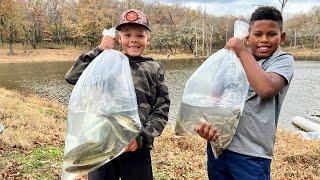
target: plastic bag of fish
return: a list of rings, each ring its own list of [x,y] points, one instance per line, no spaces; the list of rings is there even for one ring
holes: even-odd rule
[[[179,112],[176,120],[175,133],[176,136],[190,135],[197,134],[194,129],[201,123],[208,122],[217,127],[220,132],[220,137],[215,141],[210,142],[213,151],[216,158],[226,149],[231,142],[237,128],[240,117],[248,91],[249,85],[243,68],[240,61],[232,50],[226,49],[222,49],[209,57],[192,75],[188,80],[185,87]],[[235,37],[244,38],[248,33],[248,24],[240,21],[236,21],[235,26]]]
[[[107,163],[121,154],[129,143],[132,140],[140,133],[141,125],[138,112],[136,96],[133,82],[128,58],[120,52],[115,50],[105,50],[91,62],[81,75],[76,84],[73,90],[69,101],[64,153],[62,179],[73,179],[85,173],[87,173]]]

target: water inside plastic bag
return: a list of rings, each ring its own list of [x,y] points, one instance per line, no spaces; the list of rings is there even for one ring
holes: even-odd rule
[[[227,148],[231,141],[235,133],[245,101],[248,92],[249,84],[244,70],[237,56],[232,50],[226,49],[221,49],[209,57],[192,75],[188,80],[185,87],[179,112],[176,120],[175,135],[179,136],[196,134],[194,129],[201,123],[208,122],[214,125],[220,132],[220,137],[215,141],[210,142],[213,151],[216,158],[221,154],[223,150]],[[244,38],[248,33],[248,24],[236,20],[235,27],[235,37]]]
[[[122,153],[124,149],[141,131],[141,123],[139,118],[136,97],[129,60],[125,55],[118,51],[110,49],[104,51],[93,60],[85,69],[78,80],[71,94],[68,108],[67,129],[65,141],[64,157],[62,179],[72,179],[85,173],[87,173],[101,166],[110,161]],[[114,36],[114,28],[109,31],[104,31],[104,35]]]

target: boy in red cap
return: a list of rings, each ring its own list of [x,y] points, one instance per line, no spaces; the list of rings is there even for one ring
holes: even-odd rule
[[[163,65],[149,57],[143,57],[142,55],[149,44],[150,36],[150,30],[148,21],[146,16],[142,11],[131,9],[121,14],[119,24],[115,27],[120,32],[118,38],[124,53],[129,59],[137,99],[138,109],[140,120],[143,127],[142,131],[138,137],[130,142],[126,148],[126,152],[99,168],[89,173],[89,179],[94,180],[102,179],[115,180],[121,179],[130,180],[153,180],[150,150],[153,148],[153,142],[154,138],[160,135],[164,128],[168,120],[168,116],[170,103],[167,86],[164,79],[165,73]],[[104,36],[99,46],[93,50],[79,57],[73,65],[66,75],[66,79],[70,84],[75,84],[83,71],[95,57],[105,50],[114,48],[115,41],[114,37]]]

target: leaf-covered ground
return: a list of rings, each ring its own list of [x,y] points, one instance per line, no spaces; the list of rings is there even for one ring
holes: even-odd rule
[[[10,91],[0,88],[0,123],[4,124],[6,129],[0,136],[0,179],[60,179],[63,150],[63,143],[65,128],[66,108],[58,103],[40,98],[33,95],[23,95],[16,92]],[[207,179],[206,166],[206,154],[205,150],[206,142],[200,138],[191,137],[175,138],[173,134],[173,130],[172,126],[168,125],[160,137],[156,138],[155,143],[155,148],[152,152],[154,176],[154,179],[174,180],[175,179]],[[296,135],[282,130],[278,130],[274,153],[274,158],[272,164],[272,179],[290,179],[294,180],[299,179],[311,179],[316,180],[320,179],[320,141],[311,141],[303,140]]]

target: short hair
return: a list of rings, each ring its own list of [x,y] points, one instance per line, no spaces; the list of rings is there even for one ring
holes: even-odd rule
[[[281,12],[276,8],[271,6],[260,6],[262,7],[258,7],[252,14],[250,20],[250,26],[254,24],[255,21],[262,20],[271,20],[277,22],[278,25],[281,31],[282,31],[283,27],[283,20]]]

